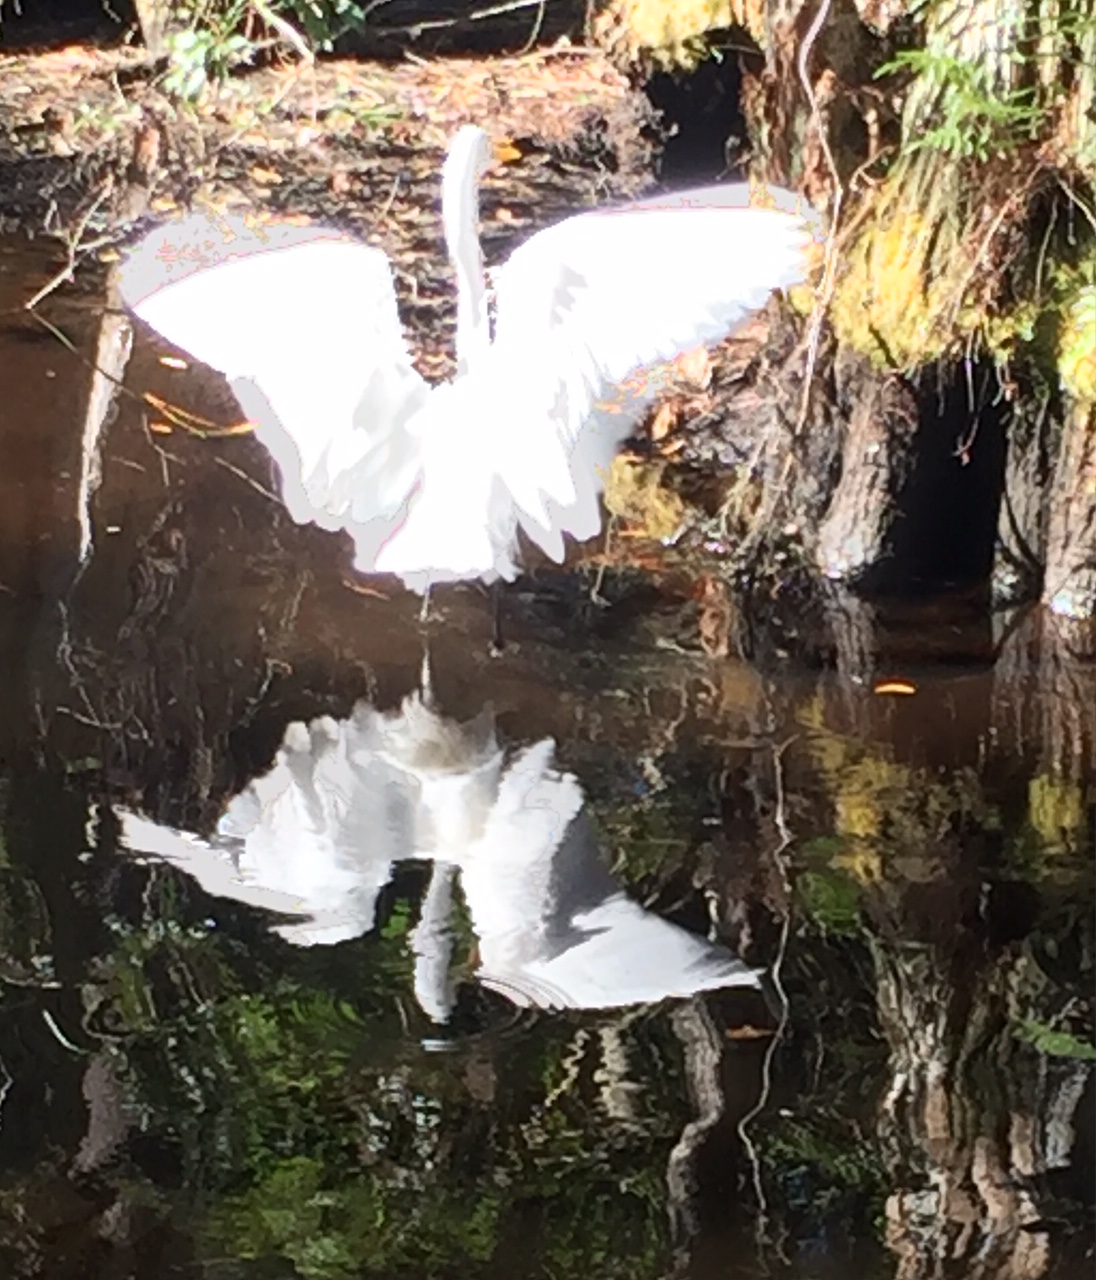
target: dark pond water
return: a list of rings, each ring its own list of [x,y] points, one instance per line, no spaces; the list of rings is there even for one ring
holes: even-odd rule
[[[14,242],[0,245],[0,1089],[0,1275],[23,1278],[514,1277],[1032,1279],[1091,1275],[1093,1076],[1092,675],[1036,617],[994,620],[968,599],[885,609],[838,598],[795,660],[779,635],[754,625],[753,663],[705,656],[691,594],[611,571],[592,603],[593,571],[531,575],[505,599],[506,649],[491,656],[492,603],[474,587],[442,591],[424,628],[414,597],[349,577],[347,549],[326,534],[293,526],[270,495],[271,469],[253,441],[157,431],[157,413],[91,375],[91,360],[218,423],[232,422],[233,405],[211,380],[165,368],[140,336],[131,357],[98,296],[53,295],[42,309],[75,351],[20,310],[57,264]],[[428,646],[438,711],[410,705]],[[765,972],[760,987],[744,986],[734,954]]]

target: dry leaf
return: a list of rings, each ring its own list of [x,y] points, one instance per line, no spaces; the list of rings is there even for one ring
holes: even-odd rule
[[[702,345],[678,356],[673,363],[679,375],[687,380],[701,390],[706,390],[710,385],[712,374],[712,363],[708,350]]]
[[[282,177],[275,171],[259,166],[253,166],[249,171],[249,175],[253,181],[260,185],[278,185],[283,181]]]
[[[873,692],[878,695],[890,694],[895,695],[912,695],[916,693],[916,685],[910,681],[899,679],[877,681],[873,688]]]
[[[652,418],[649,435],[652,441],[656,443],[664,439],[678,424],[678,407],[673,401],[667,401],[660,406]]]

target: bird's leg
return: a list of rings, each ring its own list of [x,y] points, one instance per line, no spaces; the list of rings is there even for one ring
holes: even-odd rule
[[[600,593],[606,575],[610,546],[610,542],[614,528],[615,517],[611,517],[606,526],[603,554],[589,597],[592,604],[602,607],[608,607],[611,602]]]
[[[489,651],[492,657],[501,655],[505,647],[503,634],[502,617],[503,583],[500,578],[491,584],[492,608],[492,637]]]

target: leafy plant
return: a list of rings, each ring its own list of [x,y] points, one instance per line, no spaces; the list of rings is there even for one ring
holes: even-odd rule
[[[367,9],[355,0],[281,0],[281,3],[272,4],[271,8],[280,11],[297,26],[312,45],[322,51],[330,51],[335,40],[348,30],[365,26]]]
[[[184,29],[170,32],[166,38],[170,66],[163,79],[163,87],[169,93],[186,101],[194,101],[200,97],[210,82],[222,80],[236,67],[250,63],[256,51],[256,44],[238,29],[250,10],[247,0],[232,0],[227,4],[206,3],[189,10],[189,24]]]
[[[907,71],[922,80],[927,88],[936,90],[937,122],[905,141],[906,152],[937,151],[956,161],[966,159],[985,161],[1013,149],[1017,144],[1035,137],[1045,115],[1045,109],[1037,103],[1034,88],[1026,87],[1005,90],[993,83],[991,73],[983,63],[929,48],[904,50],[877,71],[877,78]]]
[[[1017,1038],[1030,1044],[1039,1052],[1049,1057],[1064,1058],[1085,1061],[1096,1061],[1096,1047],[1091,1042],[1083,1040],[1069,1032],[1055,1029],[1041,1022],[1030,1019],[1022,1019],[1013,1024],[1013,1031]]]

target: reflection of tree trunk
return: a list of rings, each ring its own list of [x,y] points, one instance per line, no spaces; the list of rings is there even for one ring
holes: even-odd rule
[[[1045,1275],[1052,1261],[1050,1236],[1038,1226],[1042,1214],[1031,1177],[1068,1164],[1074,1143],[1074,1114],[1092,1065],[1051,1059],[1040,1073],[1032,1070],[1034,1051],[1018,1045],[1012,1026],[1019,1016],[1052,1020],[1058,1010],[1046,1010],[1034,961],[1014,949],[986,962],[971,932],[971,919],[944,921],[941,936],[951,931],[967,945],[874,939],[880,1022],[891,1049],[892,1085],[883,1106],[882,1129],[899,1182],[887,1202],[887,1240],[898,1259],[897,1280],[1034,1280]]]
[[[124,1141],[129,1127],[124,1113],[122,1094],[109,1057],[100,1052],[89,1061],[83,1080],[83,1095],[88,1108],[87,1129],[72,1166],[76,1172],[85,1174],[93,1172],[106,1164]]]
[[[932,950],[919,944],[900,944],[892,948],[876,945],[880,1020],[891,1048],[893,1079],[884,1107],[884,1123],[898,1170],[923,1169],[924,1179],[918,1186],[897,1186],[887,1202],[887,1241],[898,1257],[898,1280],[922,1280],[945,1275],[958,1263],[966,1263],[965,1276],[1034,1280],[1044,1274],[1049,1257],[1045,1235],[1029,1234],[1023,1229],[1039,1217],[1029,1193],[1009,1184],[1010,1152],[1001,1150],[995,1137],[980,1133],[983,1118],[964,1078],[970,1055],[985,1035],[1000,1036],[1000,992],[980,988],[971,999],[971,1022],[957,1025],[958,1001]]]
[[[1001,754],[1029,760],[1032,766],[1028,784],[1029,817],[1041,837],[1053,848],[1092,836],[1089,815],[1093,802],[1093,769],[1092,662],[1078,656],[1091,650],[1092,624],[1056,617],[1046,610],[1033,607],[1006,632],[994,672],[992,712],[994,739]]]
[[[615,1025],[602,1027],[598,1033],[600,1044],[600,1063],[593,1076],[605,1114],[614,1124],[625,1128],[635,1126],[637,1119],[636,1101],[643,1088],[635,1078],[623,1032],[630,1018],[626,1015]]]
[[[866,729],[869,709],[866,705],[864,695],[870,688],[874,673],[878,646],[875,607],[851,592],[834,585],[825,595],[825,617],[834,648],[836,670],[839,678],[837,696],[840,700],[842,713],[848,725],[846,732],[859,733]]]
[[[705,1140],[723,1117],[725,1104],[721,1075],[721,1066],[724,1047],[720,1035],[701,998],[695,998],[675,1012],[672,1018],[673,1028],[684,1049],[685,1070],[696,1115],[684,1128],[670,1155],[667,1172],[668,1201],[675,1249],[685,1251],[701,1229],[696,1205],[698,1182],[696,1167],[698,1153]]]

